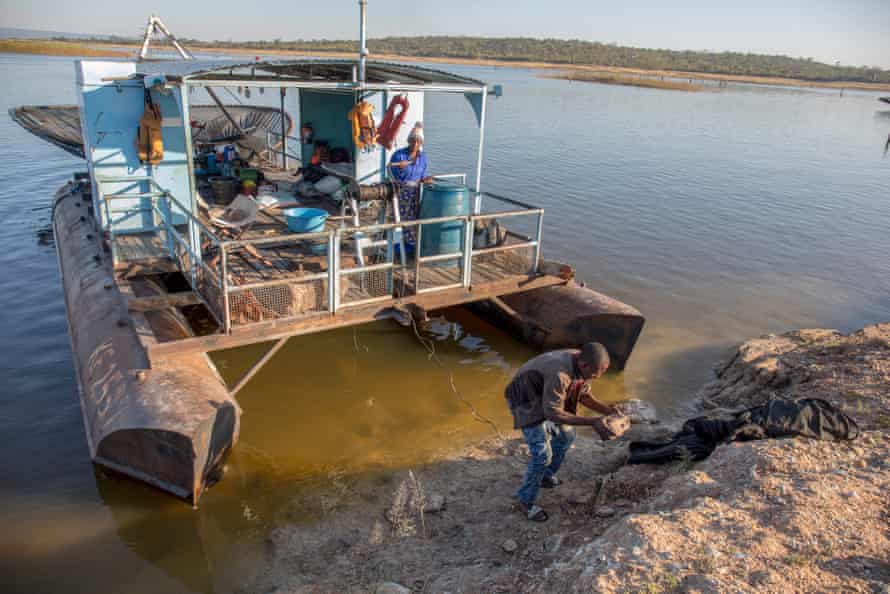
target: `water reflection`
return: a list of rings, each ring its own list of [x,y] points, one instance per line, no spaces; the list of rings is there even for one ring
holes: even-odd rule
[[[132,551],[192,592],[227,592],[253,578],[265,560],[267,533],[282,523],[315,523],[348,501],[341,500],[350,482],[372,479],[385,484],[394,471],[429,462],[475,438],[492,434],[491,426],[476,419],[461,397],[506,433],[512,422],[502,397],[503,387],[515,368],[535,353],[460,307],[441,312],[419,331],[432,342],[441,366],[431,359],[411,329],[389,321],[309,337],[293,338],[238,396],[243,411],[240,441],[227,461],[225,478],[204,495],[198,510],[135,482],[99,471],[95,478],[100,496],[110,511],[120,539]],[[214,360],[229,383],[242,374],[269,345],[254,345],[213,355]],[[624,397],[622,375],[612,374],[599,383],[606,400]],[[451,378],[460,394],[451,391]]]

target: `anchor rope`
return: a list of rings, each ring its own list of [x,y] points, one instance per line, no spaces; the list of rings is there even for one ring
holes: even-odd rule
[[[431,339],[423,337],[420,333],[414,315],[410,316],[412,328],[416,337],[428,352],[428,359],[435,361],[439,366],[448,373],[449,385],[452,392],[470,411],[475,420],[490,426],[499,439],[504,439],[503,435],[494,421],[479,412],[475,405],[464,397],[457,388],[455,384],[453,370],[445,365],[436,352],[434,343]]]

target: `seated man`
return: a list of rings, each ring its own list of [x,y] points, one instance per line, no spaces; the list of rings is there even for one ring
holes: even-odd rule
[[[514,428],[520,429],[529,448],[530,458],[524,480],[516,496],[530,521],[546,521],[548,514],[535,503],[540,487],[553,488],[562,482],[555,476],[575,438],[574,430],[570,426],[592,426],[603,440],[611,439],[628,427],[629,423],[626,417],[584,417],[577,414],[578,404],[605,415],[619,415],[618,410],[598,401],[589,391],[587,381],[603,376],[610,364],[609,352],[599,343],[585,343],[581,350],[569,349],[548,352],[531,359],[518,370],[506,388],[505,396],[514,419]]]
[[[426,154],[422,150],[424,138],[422,124],[417,122],[408,137],[408,146],[394,152],[390,160],[389,170],[390,178],[399,186],[399,212],[401,220],[405,221],[418,219],[420,206],[419,196],[420,192],[420,184],[432,180],[427,176],[428,164]],[[415,228],[405,228],[404,233],[404,239],[407,249],[413,248],[416,241]]]

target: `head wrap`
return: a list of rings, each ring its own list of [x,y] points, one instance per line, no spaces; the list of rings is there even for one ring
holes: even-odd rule
[[[408,136],[408,141],[414,138],[421,142],[425,141],[424,140],[424,135],[422,122],[417,121]]]

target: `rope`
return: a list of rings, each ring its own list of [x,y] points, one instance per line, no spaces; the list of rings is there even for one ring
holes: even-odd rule
[[[495,423],[489,418],[481,414],[472,402],[466,399],[459,391],[456,387],[454,380],[453,371],[445,365],[437,355],[434,342],[430,339],[423,337],[420,333],[413,315],[411,317],[411,325],[415,335],[419,341],[429,353],[428,358],[436,362],[442,369],[447,371],[449,379],[449,385],[452,392],[470,411],[475,420],[482,423],[488,424],[492,429],[499,439],[504,439],[504,437]]]

